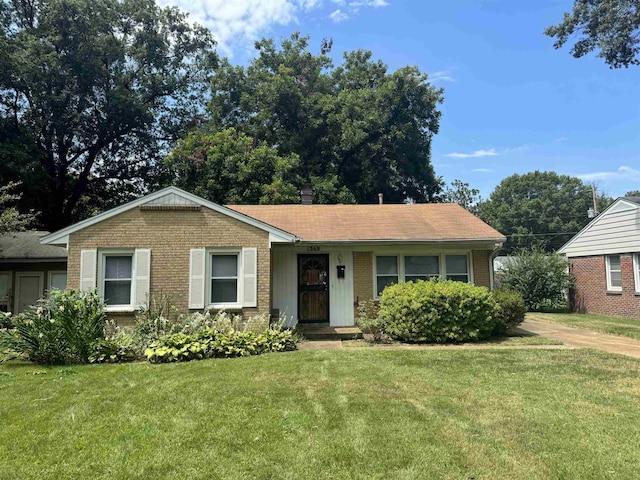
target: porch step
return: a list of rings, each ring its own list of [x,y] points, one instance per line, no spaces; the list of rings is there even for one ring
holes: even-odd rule
[[[307,340],[345,340],[358,339],[362,338],[362,331],[357,326],[345,327],[331,327],[328,323],[306,324],[298,323],[297,328]]]

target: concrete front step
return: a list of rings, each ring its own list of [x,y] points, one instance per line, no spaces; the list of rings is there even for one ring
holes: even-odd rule
[[[304,324],[298,323],[298,329],[307,340],[345,340],[358,339],[362,338],[362,332],[357,326],[347,327],[332,327],[328,324],[324,323],[310,324]]]

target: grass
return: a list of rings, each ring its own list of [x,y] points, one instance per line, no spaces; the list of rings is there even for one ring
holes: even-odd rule
[[[587,314],[569,313],[536,313],[532,312],[527,314],[527,319],[560,324],[572,327],[628,337],[636,339],[640,339],[640,320],[636,319],[627,319]]]
[[[420,478],[465,479],[637,478],[640,443],[640,361],[586,350],[354,350],[293,352],[227,360],[214,360],[168,365],[135,364],[63,367],[43,367],[20,363],[0,364],[0,479],[52,478],[290,479],[307,478],[415,479]]]

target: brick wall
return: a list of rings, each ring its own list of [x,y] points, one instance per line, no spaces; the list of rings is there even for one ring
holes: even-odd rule
[[[489,257],[491,252],[486,250],[478,251],[474,250],[472,253],[473,270],[474,284],[480,286],[491,287],[490,280],[490,269],[493,265],[490,265]]]
[[[569,258],[570,268],[576,280],[576,286],[573,296],[574,309],[579,312],[621,317],[626,318],[640,318],[640,296],[635,293],[633,266],[633,254],[621,254],[622,292],[607,292],[605,256],[597,256]]]
[[[151,250],[150,295],[166,294],[171,295],[174,305],[185,312],[188,308],[190,249],[214,247],[256,247],[258,254],[258,307],[242,309],[245,316],[261,313],[268,313],[270,309],[270,264],[269,233],[209,209],[203,208],[199,211],[171,210],[147,210],[133,209],[94,225],[71,234],[69,241],[68,264],[68,287],[78,289],[80,274],[80,253],[82,249],[125,248],[147,248]]]

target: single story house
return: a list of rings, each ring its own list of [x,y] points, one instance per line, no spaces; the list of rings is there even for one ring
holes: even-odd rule
[[[245,316],[279,310],[294,322],[316,322],[339,326],[354,326],[357,303],[363,300],[377,298],[384,287],[392,283],[439,276],[491,287],[493,280],[493,255],[505,240],[504,236],[456,204],[370,205],[218,205],[174,187],[168,187],[48,235],[41,240],[45,244],[65,247],[68,251],[68,287],[97,290],[105,298],[109,314],[127,321],[132,319],[136,309],[147,302],[150,295],[169,294],[180,311],[220,309],[240,312]]]
[[[67,249],[59,246],[41,244],[40,239],[48,233],[39,231],[10,232],[0,236],[0,311],[6,312],[21,313],[31,306],[49,290],[53,288],[66,289],[66,279]]]
[[[630,197],[623,197],[616,200],[561,248],[559,252],[567,257],[571,273],[574,275],[576,284],[573,294],[574,309],[580,312],[640,319],[640,198]]]

